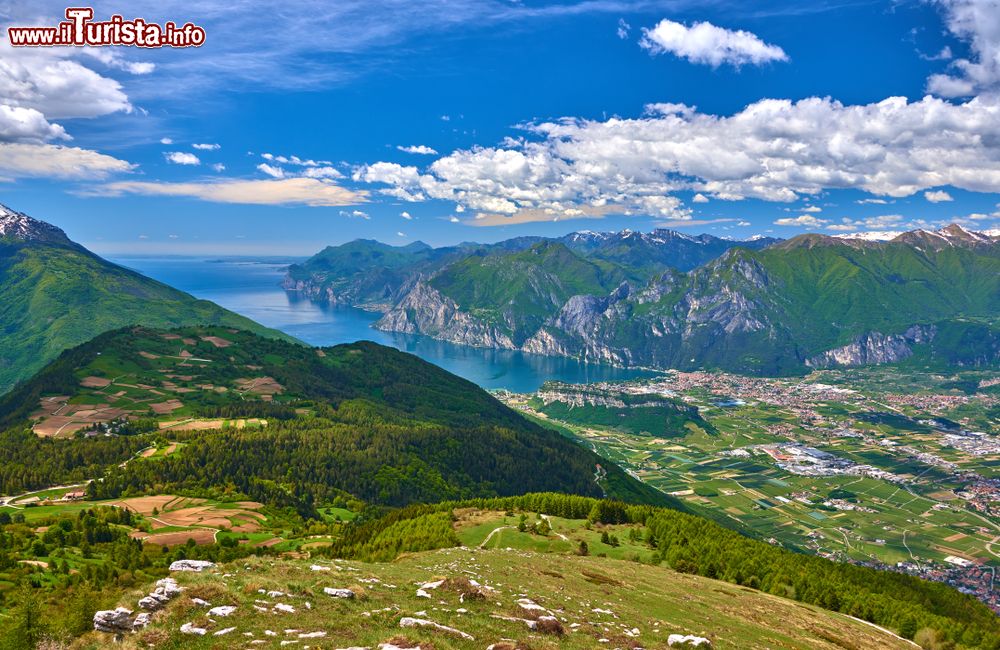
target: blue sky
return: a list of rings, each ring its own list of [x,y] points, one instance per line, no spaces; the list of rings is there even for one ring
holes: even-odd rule
[[[1000,226],[1000,7],[996,0],[945,0],[922,2],[717,2],[598,0],[559,3],[498,0],[439,2],[284,2],[270,11],[255,2],[167,2],[96,3],[97,19],[116,13],[157,22],[192,22],[206,27],[207,43],[199,49],[138,51],[134,48],[0,50],[0,125],[0,202],[63,227],[73,238],[107,254],[309,254],[328,244],[365,236],[393,243],[493,241],[523,234],[557,235],[576,230],[649,229],[660,226],[732,237],[909,229],[957,221],[980,231]],[[65,6],[47,2],[0,4],[0,20],[6,25],[55,24]]]

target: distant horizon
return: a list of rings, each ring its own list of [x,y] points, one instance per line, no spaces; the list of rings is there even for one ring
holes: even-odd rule
[[[109,248],[107,253],[100,250],[103,245],[114,246],[112,242],[97,242],[94,246],[86,242],[78,242],[89,250],[111,259],[146,258],[159,257],[166,258],[209,259],[213,257],[230,260],[244,258],[250,260],[264,262],[266,258],[305,260],[327,248],[341,246],[357,241],[371,241],[395,248],[403,248],[416,244],[423,244],[434,249],[453,247],[463,245],[490,245],[531,235],[516,235],[494,241],[482,241],[466,240],[451,244],[435,245],[419,240],[404,243],[383,241],[376,238],[358,237],[341,242],[323,244],[309,252],[275,253],[273,247],[254,252],[228,253],[213,253],[208,247],[217,245],[210,242],[201,243],[207,249],[203,252],[164,252],[148,249],[144,252],[126,252],[122,249]],[[538,238],[556,240],[576,234],[593,234],[612,235],[630,232],[649,235],[657,231],[669,231],[691,238],[708,236],[727,241],[748,242],[764,239],[783,241],[806,235],[816,235],[838,239],[856,239],[874,241],[889,241],[895,236],[908,232],[924,231],[932,233],[951,226],[956,226],[970,232],[996,237],[1000,236],[1000,229],[975,229],[952,223],[937,229],[917,229],[896,231],[863,231],[835,234],[807,231],[785,238],[766,235],[753,235],[743,238],[716,235],[705,232],[690,234],[670,228],[657,228],[643,231],[626,228],[621,230],[604,230],[584,229],[572,231],[556,237],[537,236]],[[156,246],[156,242],[150,242],[149,246]],[[135,246],[135,242],[128,242],[128,245]]]

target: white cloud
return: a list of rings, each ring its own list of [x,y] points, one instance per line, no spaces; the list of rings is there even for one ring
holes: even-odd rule
[[[808,214],[804,214],[797,217],[780,218],[774,221],[774,225],[782,226],[797,227],[819,228],[828,221],[820,219]]]
[[[267,161],[294,166],[309,167],[328,166],[333,163],[324,160],[318,161],[311,159],[303,159],[295,155],[286,156],[282,155],[276,155],[269,153],[262,153],[261,157]]]
[[[198,165],[202,162],[200,160],[196,155],[186,152],[165,152],[164,155],[167,161],[174,164],[193,166]]]
[[[71,139],[61,125],[49,123],[41,112],[32,108],[19,107],[0,104],[0,142],[41,142],[54,139]]]
[[[193,149],[200,150],[205,150],[209,151],[218,150],[221,148],[221,145],[214,143],[196,143],[191,145]]]
[[[344,174],[332,166],[329,161],[318,161],[310,159],[302,159],[297,156],[284,156],[265,153],[260,156],[269,162],[256,165],[258,170],[274,178],[287,178],[300,177],[316,179],[339,179],[344,178]],[[288,169],[278,164],[298,169]]]
[[[934,191],[928,191],[924,192],[924,196],[927,201],[932,203],[949,202],[954,200],[952,196],[947,191],[941,190],[936,190]]]
[[[901,228],[921,228],[929,225],[920,221],[914,221],[907,224],[904,216],[897,214],[887,214],[875,217],[866,217],[862,219],[853,219],[845,217],[838,223],[833,223],[826,227],[827,230],[850,233],[871,232],[885,235],[888,240],[902,232]]]
[[[617,27],[616,33],[619,39],[624,40],[628,38],[630,33],[631,27],[625,20],[620,18],[618,22]]]
[[[822,208],[818,206],[811,205],[803,207],[800,211],[804,213],[818,213],[822,212]]]
[[[405,153],[423,155],[436,155],[438,152],[434,149],[425,145],[413,145],[411,146],[397,146],[397,149]]]
[[[400,213],[400,215],[403,219],[410,220],[413,218],[409,212],[405,211],[404,211]]]
[[[90,57],[99,61],[109,68],[121,70],[134,75],[146,75],[152,73],[156,68],[155,63],[149,62],[137,62],[128,60],[124,58],[120,51],[107,47],[84,47],[79,50],[80,54]]]
[[[77,48],[11,48],[4,39],[0,44],[0,101],[6,105],[34,109],[40,112],[49,120],[64,118],[91,118],[121,111],[129,112],[133,109],[119,82],[103,76],[69,57],[77,53]]]
[[[211,167],[214,171],[219,172],[225,171],[226,167],[223,163],[215,163],[211,165]]]
[[[346,211],[341,210],[339,214],[344,217],[354,218],[358,218],[366,220],[370,220],[370,216],[365,212],[360,210]]]
[[[689,27],[681,23],[664,19],[651,29],[644,29],[640,45],[652,54],[670,53],[695,63],[717,66],[728,64],[738,68],[746,64],[761,65],[774,61],[787,61],[788,57],[779,46],[766,43],[753,33],[741,30],[730,30],[716,26],[708,22],[697,22]]]
[[[710,199],[701,193],[697,193],[693,196],[692,201],[694,203],[708,203]]]
[[[892,202],[884,199],[876,198],[866,198],[855,201],[856,204],[863,205],[868,204],[885,205]]]
[[[266,163],[259,163],[256,168],[271,177],[280,179],[285,177],[284,171],[282,168],[270,165]]]
[[[344,178],[344,174],[332,166],[318,166],[314,167],[307,167],[303,170],[302,175],[311,178]]]
[[[405,238],[408,236],[403,233],[404,232],[399,231],[396,233],[398,237]]]
[[[846,218],[842,218],[840,222],[826,226],[827,230],[846,232],[869,231],[889,231],[906,227],[920,227],[922,224],[917,223],[909,224],[904,223],[906,219],[901,215],[895,214],[891,214],[858,219]]]
[[[931,75],[927,83],[927,91],[946,97],[965,97],[992,91],[1000,90],[1000,4],[995,0],[930,0],[942,10],[947,29],[957,38],[968,43],[971,57],[954,59],[948,67],[948,72]]]
[[[229,179],[213,181],[178,183],[134,181],[113,182],[90,188],[87,193],[93,195],[115,196],[127,194],[186,197],[221,203],[271,205],[346,206],[367,202],[367,193],[350,190],[331,183],[314,179],[298,178],[257,180]]]
[[[75,147],[47,144],[15,143],[0,143],[0,175],[11,178],[30,177],[44,177],[74,179],[99,179],[115,173],[125,172],[133,169],[133,165],[125,161],[94,151]]]
[[[171,145],[174,143],[173,139],[172,139],[168,137],[164,137],[160,139],[160,143],[164,145]]]
[[[764,99],[730,116],[717,116],[680,106],[638,118],[610,118],[604,121],[568,118],[525,126],[530,139],[507,141],[507,146],[458,150],[437,159],[424,169],[381,161],[355,169],[354,181],[384,185],[380,192],[405,201],[446,200],[484,214],[514,215],[522,211],[549,210],[565,218],[582,208],[602,208],[604,213],[643,214],[661,218],[687,218],[691,214],[671,197],[677,192],[688,191],[723,200],[757,199],[789,203],[827,190],[854,189],[881,197],[904,197],[937,187],[950,186],[974,192],[1000,192],[1000,160],[991,143],[1000,141],[1000,96],[981,97],[959,104],[930,96],[911,102],[897,96],[872,104],[846,105],[828,98],[808,98],[799,101]]]

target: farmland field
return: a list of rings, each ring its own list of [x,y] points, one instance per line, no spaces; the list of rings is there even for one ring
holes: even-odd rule
[[[988,391],[969,394],[926,380],[917,392],[895,393],[901,380],[889,371],[819,372],[804,380],[753,379],[717,373],[670,373],[658,379],[586,387],[550,383],[531,395],[502,394],[501,398],[530,418],[575,439],[659,490],[683,500],[693,510],[772,543],[837,559],[891,568],[964,585],[999,605],[1000,599],[992,589],[994,568],[1000,563],[1000,499],[996,459],[1000,451],[996,395]]]

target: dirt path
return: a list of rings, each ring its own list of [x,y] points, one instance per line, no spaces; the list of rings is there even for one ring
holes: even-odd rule
[[[505,525],[492,530],[479,546],[479,548],[485,548],[488,543],[496,533],[506,529],[513,529],[513,526]]]
[[[569,538],[565,536],[565,535],[554,530],[549,516],[541,513],[540,517],[546,521],[549,525],[552,532],[563,541],[569,541]]]

